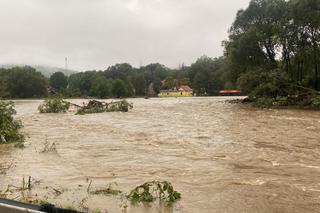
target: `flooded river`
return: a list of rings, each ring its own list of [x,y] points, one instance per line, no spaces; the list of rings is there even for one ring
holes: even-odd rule
[[[227,98],[173,98],[171,99],[130,99],[134,106],[133,110],[127,113],[111,113],[84,115],[64,114],[39,114],[36,109],[41,101],[16,101],[17,117],[24,125],[23,131],[26,136],[26,148],[22,149],[5,146],[0,146],[0,162],[14,165],[5,175],[1,175],[0,189],[5,190],[8,184],[21,185],[23,177],[32,176],[34,184],[31,195],[65,206],[69,205],[78,207],[81,202],[92,209],[106,210],[110,213],[122,212],[128,204],[127,212],[136,213],[140,212],[155,213],[166,212],[171,213],[260,212],[264,213],[275,212],[283,213],[320,212],[320,112],[303,110],[284,110],[256,109],[246,106],[227,103]],[[114,196],[88,195],[86,191],[90,180],[92,180],[91,188],[100,188],[112,183],[114,188],[128,192],[134,187],[147,181],[158,180],[166,180],[171,182],[176,190],[182,193],[182,199],[171,207],[160,204],[132,206],[124,200]],[[45,141],[56,144],[57,153],[40,153]],[[22,195],[12,193],[11,198]],[[81,100],[71,100],[75,103],[81,103]],[[58,189],[62,194],[56,193]]]

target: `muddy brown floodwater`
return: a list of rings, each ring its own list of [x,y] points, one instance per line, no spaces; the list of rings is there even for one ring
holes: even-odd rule
[[[173,98],[171,99],[131,99],[135,108],[127,113],[113,113],[95,114],[80,116],[72,113],[62,114],[38,114],[37,108],[41,101],[16,101],[17,117],[23,122],[26,139],[26,149],[21,149],[5,146],[0,146],[0,162],[14,165],[5,175],[1,175],[0,190],[5,189],[8,184],[21,185],[22,177],[31,176],[35,182],[30,195],[64,206],[78,206],[81,202],[92,209],[108,210],[109,213],[120,212],[128,205],[127,212],[173,213],[252,212],[277,212],[281,213],[320,212],[320,112],[303,110],[284,110],[256,109],[245,106],[226,103],[227,98]],[[88,180],[92,180],[92,188],[100,188],[112,183],[115,188],[128,192],[137,185],[153,180],[169,180],[176,190],[182,193],[182,199],[171,207],[156,203],[149,205],[132,205],[124,200],[114,196],[92,195],[88,196],[86,192]],[[56,143],[57,153],[39,153],[46,140],[51,143]],[[12,198],[22,195],[14,193],[8,196]],[[54,189],[61,191],[61,195],[56,194]],[[83,100],[72,100],[80,104]]]

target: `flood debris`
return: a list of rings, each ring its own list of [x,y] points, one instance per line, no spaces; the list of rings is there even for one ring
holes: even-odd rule
[[[113,184],[109,184],[106,188],[96,190],[88,192],[91,194],[98,195],[106,195],[106,196],[110,195],[114,195],[114,196],[122,194],[123,192],[119,190],[113,188],[112,185]]]
[[[111,112],[117,112],[115,111],[123,112],[127,112],[131,109],[133,108],[133,104],[124,99],[119,101],[114,101],[109,103],[101,101],[95,100],[90,100],[87,104],[83,103],[83,105],[82,106],[69,102],[58,97],[47,99],[46,99],[43,104],[39,105],[38,109],[40,113],[61,113],[77,111],[75,113],[79,115],[96,113]]]
[[[70,102],[66,101],[59,97],[54,98],[46,99],[43,104],[39,105],[38,109],[40,113],[64,113],[68,111],[70,106]]]
[[[81,114],[79,115],[95,113],[112,112],[120,111],[121,112],[128,112],[130,108],[131,109],[133,108],[133,104],[128,102],[128,101],[124,99],[119,101],[109,103],[95,100],[90,100],[89,102],[78,109],[76,114]]]
[[[116,196],[120,196],[121,198],[125,198],[133,203],[146,202],[148,203],[153,201],[158,200],[162,201],[168,204],[172,204],[173,203],[181,198],[181,194],[179,192],[175,191],[171,183],[167,181],[150,181],[136,187],[127,194],[119,190],[113,188],[111,183],[105,188],[100,189],[92,191],[87,190],[88,193],[94,195],[102,195],[109,196],[111,195]],[[89,185],[91,187],[91,181]]]
[[[21,186],[12,185],[12,184],[7,185],[7,189],[6,190],[2,192],[0,190],[0,197],[6,198],[7,197],[17,192],[21,192],[21,194],[22,198],[20,200],[24,201],[28,199],[25,196],[24,191],[29,191],[33,188],[33,184],[31,176],[28,176],[28,177],[26,180],[24,176],[22,180]],[[20,196],[17,197],[13,199],[14,200],[20,197]]]
[[[53,141],[53,143],[49,142],[47,136],[46,137],[45,142],[43,144],[43,149],[39,152],[42,153],[57,153],[57,150],[56,145]]]
[[[15,142],[21,142],[25,141],[23,135],[19,133],[19,131],[22,127],[22,126],[21,122],[14,119],[13,115],[17,114],[16,113],[16,110],[14,108],[14,103],[11,101],[4,101],[0,100],[0,144],[3,144]]]
[[[181,194],[179,192],[175,191],[171,183],[167,181],[150,181],[152,182],[147,182],[133,189],[128,196],[128,199],[133,202],[152,202],[158,199],[162,201],[164,201],[168,203],[173,203],[181,198]]]

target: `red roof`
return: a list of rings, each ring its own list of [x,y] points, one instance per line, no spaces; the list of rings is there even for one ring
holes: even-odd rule
[[[228,93],[241,93],[241,91],[239,90],[221,90],[220,92],[221,94]]]

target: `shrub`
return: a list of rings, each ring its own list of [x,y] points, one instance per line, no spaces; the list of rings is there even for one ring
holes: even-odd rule
[[[320,96],[319,95],[314,97],[311,99],[311,105],[316,108],[320,108]]]
[[[61,113],[65,112],[69,109],[70,105],[70,103],[66,101],[65,101],[61,98],[52,98],[50,99],[46,99],[44,103],[39,106],[38,109],[40,112],[41,113]]]
[[[268,108],[273,106],[274,105],[274,101],[276,101],[272,98],[257,98],[253,103],[254,106],[264,108]]]
[[[288,82],[286,74],[280,70],[276,69],[277,70],[266,70],[259,69],[255,70],[249,71],[241,75],[238,80],[238,84],[244,94],[248,94],[251,99],[268,98],[286,97],[288,95],[289,85],[286,83]]]
[[[123,100],[109,103],[97,101],[95,100],[90,100],[88,104],[78,109],[76,114],[81,114],[79,115],[95,113],[112,112],[120,111],[121,112],[128,112],[130,108],[131,110],[133,107],[133,105],[128,102],[129,101]]]
[[[13,102],[9,102],[1,101],[0,99],[0,143],[22,142],[24,138],[22,137],[24,136],[19,133],[19,130],[22,126],[20,122],[16,121],[13,117],[13,115],[17,113],[16,112],[14,108],[14,104]]]
[[[114,102],[107,105],[107,109],[105,110],[108,112],[113,112],[115,111],[128,112],[130,108],[131,110],[133,107],[133,105],[128,102],[128,101],[124,99],[125,100],[122,100],[118,102]]]
[[[181,198],[181,194],[173,189],[173,187],[171,183],[166,181],[161,182],[157,181],[153,181],[151,182],[147,182],[139,186],[132,190],[128,196],[128,199],[133,202],[152,202],[157,199],[170,203],[172,203],[180,199]]]

